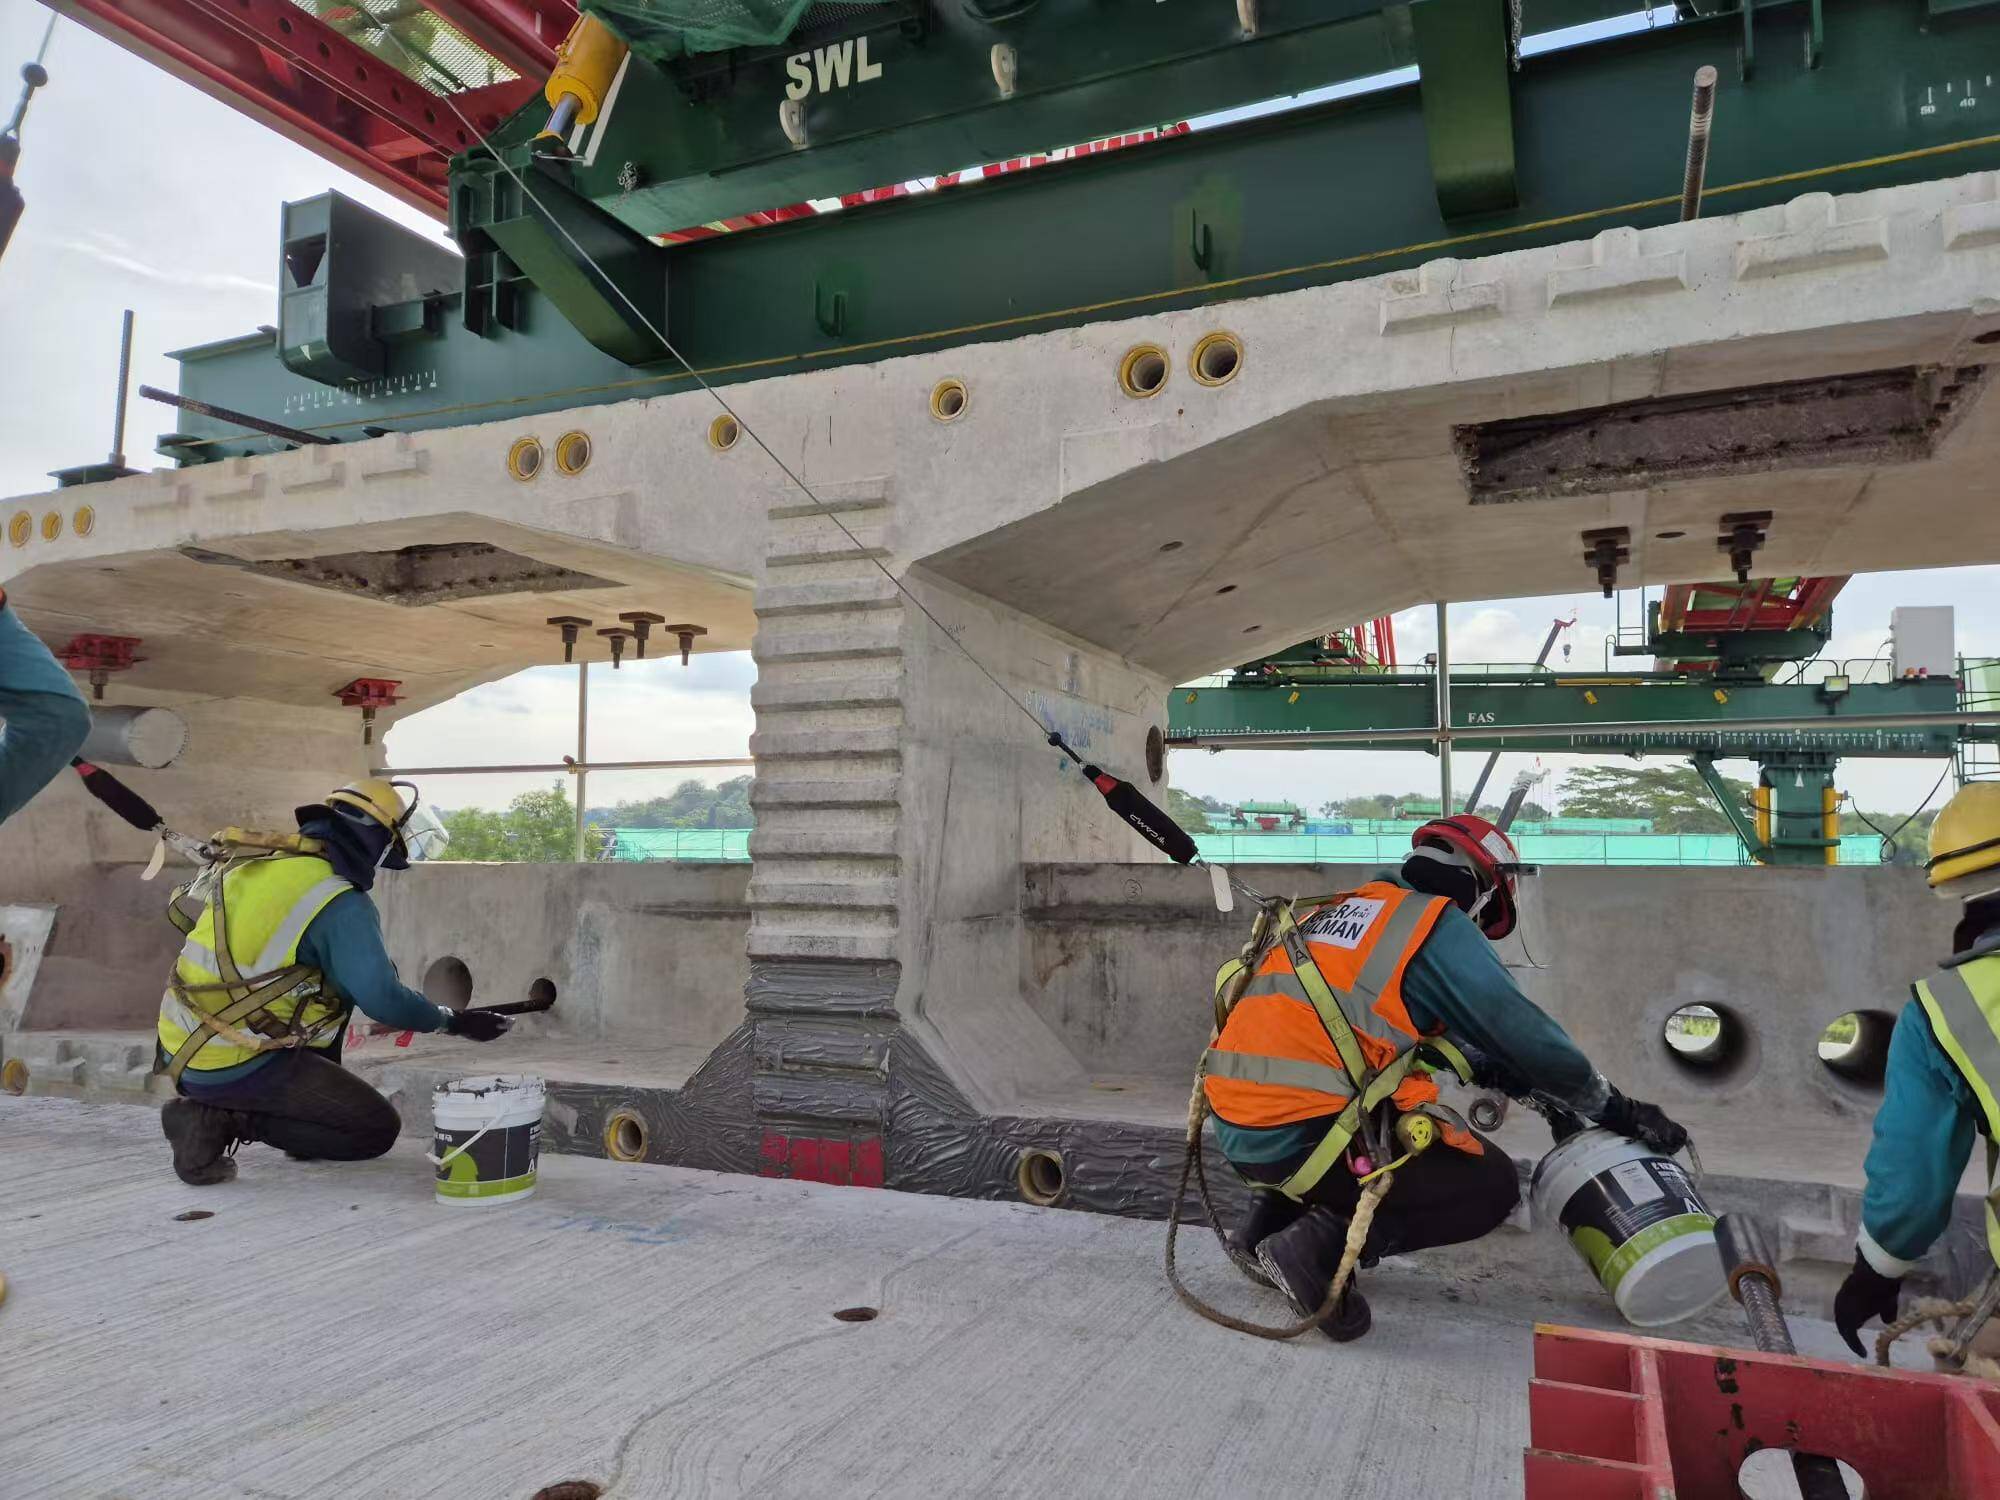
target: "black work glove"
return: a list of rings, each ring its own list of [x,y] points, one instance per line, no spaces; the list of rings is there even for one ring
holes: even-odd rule
[[[451,1012],[445,1028],[448,1034],[480,1042],[492,1041],[503,1035],[512,1027],[512,1017],[478,1008]]]
[[[1598,1118],[1598,1123],[1615,1133],[1634,1140],[1663,1155],[1671,1156],[1685,1147],[1689,1139],[1688,1132],[1656,1105],[1631,1099],[1614,1089],[1605,1108]]]
[[[1839,1289],[1834,1303],[1834,1320],[1841,1337],[1857,1356],[1865,1356],[1866,1352],[1858,1336],[1860,1328],[1872,1318],[1879,1317],[1885,1326],[1896,1318],[1901,1280],[1881,1275],[1857,1248],[1854,1267]]]

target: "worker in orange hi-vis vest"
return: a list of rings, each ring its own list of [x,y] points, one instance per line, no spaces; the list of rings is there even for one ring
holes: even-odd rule
[[[1555,1119],[1589,1120],[1668,1155],[1686,1145],[1687,1133],[1656,1106],[1632,1100],[1609,1085],[1556,1022],[1522,993],[1490,945],[1516,930],[1518,854],[1505,833],[1484,819],[1465,813],[1422,824],[1405,864],[1300,915],[1295,943],[1277,942],[1265,952],[1204,1062],[1204,1086],[1221,1150],[1253,1190],[1250,1212],[1232,1237],[1304,1316],[1318,1309],[1337,1268],[1364,1177],[1392,1163],[1369,1158],[1358,1111],[1348,1111],[1357,1063],[1395,1086],[1369,1115],[1384,1150],[1404,1153],[1415,1139],[1436,1138],[1438,1145],[1408,1155],[1375,1216],[1360,1258],[1365,1267],[1385,1256],[1477,1239],[1507,1219],[1520,1195],[1512,1159],[1443,1106],[1426,1065],[1447,1066],[1518,1097],[1532,1097]],[[1321,1330],[1342,1343],[1367,1333],[1373,1319],[1353,1280]],[[1338,999],[1337,1040],[1313,999]]]

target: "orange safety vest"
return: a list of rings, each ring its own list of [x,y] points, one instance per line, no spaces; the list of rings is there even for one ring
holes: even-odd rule
[[[1272,943],[1204,1060],[1203,1084],[1210,1108],[1222,1120],[1248,1129],[1340,1116],[1358,1087],[1294,965],[1300,949],[1332,991],[1368,1071],[1379,1075],[1429,1038],[1416,1029],[1403,998],[1401,978],[1449,902],[1381,880],[1329,898],[1297,920],[1295,940]],[[1397,1110],[1438,1114],[1442,1140],[1473,1155],[1484,1154],[1481,1141],[1446,1111],[1436,1108],[1439,1086],[1426,1070],[1405,1064],[1407,1070],[1387,1097]]]

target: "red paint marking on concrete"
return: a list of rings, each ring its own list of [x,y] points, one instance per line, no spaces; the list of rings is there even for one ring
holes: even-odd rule
[[[852,1186],[883,1187],[885,1182],[882,1146],[879,1136],[856,1141],[843,1138],[794,1137],[768,1131],[761,1140],[759,1175]]]

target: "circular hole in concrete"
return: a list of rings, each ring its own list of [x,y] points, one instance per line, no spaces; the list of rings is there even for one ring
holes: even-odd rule
[[[1032,1148],[1022,1153],[1017,1164],[1016,1184],[1024,1201],[1041,1206],[1051,1206],[1060,1198],[1066,1185],[1064,1166],[1060,1155],[1043,1149]]]
[[[1663,541],[1681,539],[1688,534],[1683,530],[1666,530],[1655,533],[1655,539]]]
[[[473,991],[473,978],[468,966],[456,956],[447,955],[434,961],[425,972],[421,987],[425,997],[434,1004],[445,1006],[453,1010],[464,1010],[470,1003]]]
[[[546,977],[539,977],[530,984],[527,998],[531,1004],[553,1006],[558,996],[558,991],[553,981]]]
[[[626,1162],[639,1162],[645,1159],[649,1138],[648,1129],[643,1119],[631,1110],[618,1110],[607,1119],[603,1139],[607,1155],[616,1160]]]
[[[24,1094],[29,1082],[30,1074],[26,1065],[20,1058],[13,1058],[0,1065],[0,1091],[17,1096]]]
[[[1244,628],[1243,634],[1254,633],[1261,629],[1261,625],[1253,624]]]
[[[867,1306],[854,1306],[835,1310],[832,1315],[836,1320],[852,1323],[861,1323],[875,1320],[879,1315],[879,1309]]]
[[[1986,331],[1974,337],[1973,343],[1983,345],[1989,345],[2000,343],[2000,327]]]
[[[592,442],[588,435],[581,431],[571,431],[564,434],[558,439],[554,450],[557,467],[565,475],[577,475],[589,466],[593,453]]]
[[[528,436],[516,440],[509,449],[507,457],[507,469],[516,480],[525,481],[533,479],[539,472],[543,462],[544,450],[538,439]]]
[[[740,436],[740,426],[734,417],[724,414],[715,418],[710,425],[708,432],[708,441],[713,448],[719,451],[727,451],[736,444]]]
[[[1212,387],[1225,384],[1239,373],[1243,362],[1243,346],[1239,338],[1231,333],[1218,331],[1206,335],[1197,342],[1190,358],[1190,372],[1199,384]]]
[[[214,1217],[213,1211],[196,1209],[181,1212],[172,1216],[175,1222],[189,1222],[203,1220]]]
[[[965,412],[969,399],[967,388],[961,380],[947,379],[938,383],[934,388],[930,400],[930,411],[934,418],[941,422],[952,422]]]
[[[1181,549],[1186,544],[1178,539],[1162,543],[1157,550],[1162,553],[1170,553]]]
[[[1237,590],[1238,586],[1233,584],[1218,587],[1215,592],[1218,596],[1229,594]]]
[[[1667,1017],[1661,1034],[1669,1056],[1682,1067],[1699,1074],[1720,1075],[1729,1071],[1741,1061],[1747,1048],[1747,1034],[1741,1021],[1732,1011],[1707,1005],[1690,1005],[1679,1008]]]
[[[1890,1012],[1872,1009],[1846,1013],[1829,1024],[1817,1043],[1817,1054],[1828,1070],[1846,1081],[1868,1088],[1880,1088],[1884,1082],[1890,1037],[1895,1023]]]
[[[531,1500],[598,1500],[604,1493],[602,1486],[593,1481],[583,1480],[566,1480],[544,1487],[536,1492]]]
[[[1127,395],[1136,399],[1146,399],[1158,394],[1166,384],[1170,366],[1165,351],[1155,345],[1140,345],[1129,350],[1120,363],[1118,375],[1121,388]]]
[[[1150,781],[1156,784],[1162,780],[1165,767],[1164,759],[1165,749],[1164,735],[1159,726],[1151,726],[1148,731],[1145,747],[1145,764]]]

